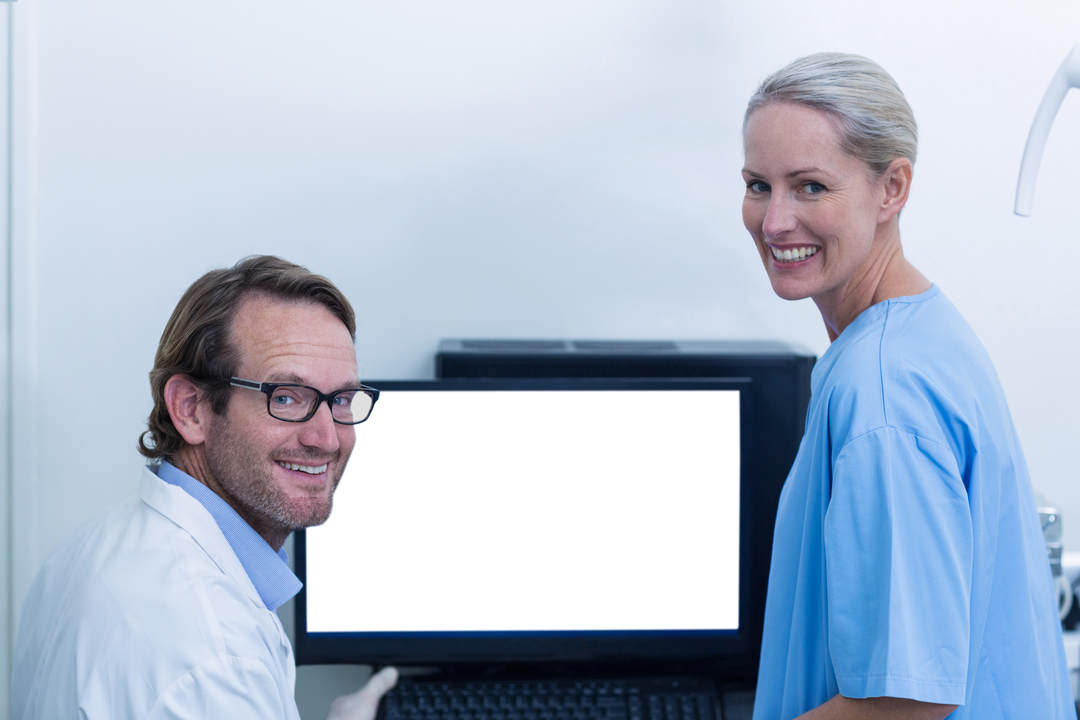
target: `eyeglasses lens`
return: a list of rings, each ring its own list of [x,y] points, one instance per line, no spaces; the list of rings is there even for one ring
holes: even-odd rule
[[[349,422],[355,425],[359,425],[367,421],[367,417],[372,413],[372,407],[375,403],[375,396],[363,389],[352,398],[352,418]]]
[[[318,400],[318,396],[308,388],[300,387],[280,387],[275,389],[270,399],[269,407],[271,415],[282,420],[297,421],[302,420],[307,417],[313,406]]]

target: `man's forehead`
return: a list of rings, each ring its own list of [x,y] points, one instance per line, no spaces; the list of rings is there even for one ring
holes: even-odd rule
[[[258,376],[249,379],[265,382],[281,382],[315,386],[327,391],[358,384],[359,380],[355,353],[350,346],[346,351],[307,344],[291,344],[293,345],[253,347],[241,361],[242,372]]]
[[[267,358],[283,356],[315,356],[331,358],[338,356],[354,357],[354,348],[346,331],[342,328],[346,342],[335,342],[333,337],[324,342],[317,339],[290,337],[289,328],[284,327],[277,331],[261,334],[250,338],[249,342],[245,343],[247,350],[265,354]]]
[[[272,367],[295,366],[298,370],[312,364],[346,365],[355,371],[355,351],[349,330],[329,309],[320,304],[275,301],[267,298],[255,297],[244,302],[238,310],[235,321],[233,338],[245,364],[252,363],[268,369]]]
[[[348,329],[342,320],[323,304],[312,301],[278,299],[255,293],[245,298],[237,308],[234,321],[234,331],[244,333],[255,339],[270,341],[318,342],[320,338],[332,337],[336,340],[343,335],[351,340]]]

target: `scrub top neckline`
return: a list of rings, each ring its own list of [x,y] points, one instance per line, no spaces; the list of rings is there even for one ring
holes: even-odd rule
[[[915,304],[927,301],[932,299],[940,294],[940,289],[936,284],[932,284],[930,288],[923,292],[915,295],[894,297],[879,302],[869,307],[860,313],[829,346],[819,360],[824,360],[831,355],[838,353],[848,340],[859,333],[859,329],[868,324],[873,323],[880,314],[886,312],[889,306],[895,304]]]

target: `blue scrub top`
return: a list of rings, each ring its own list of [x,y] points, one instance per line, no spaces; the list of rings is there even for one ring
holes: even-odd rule
[[[994,367],[971,329],[936,286],[921,295],[891,299],[868,308],[840,335],[814,367],[805,435],[781,496],[776,522],[754,720],[787,720],[818,706],[838,693],[853,698],[889,696],[962,706],[950,718],[1076,719],[1048,560],[1025,461]]]

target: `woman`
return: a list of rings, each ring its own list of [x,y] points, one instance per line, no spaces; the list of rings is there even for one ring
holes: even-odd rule
[[[918,136],[911,110],[894,80],[876,64],[857,55],[820,54],[800,59],[766,79],[750,101],[744,121],[744,223],[756,243],[775,293],[788,300],[811,298],[819,308],[832,344],[815,366],[805,436],[782,493],[776,524],[754,720],[804,718],[1075,718],[1048,563],[1023,455],[994,368],[971,329],[940,291],[904,258],[898,225],[911,185]]]

